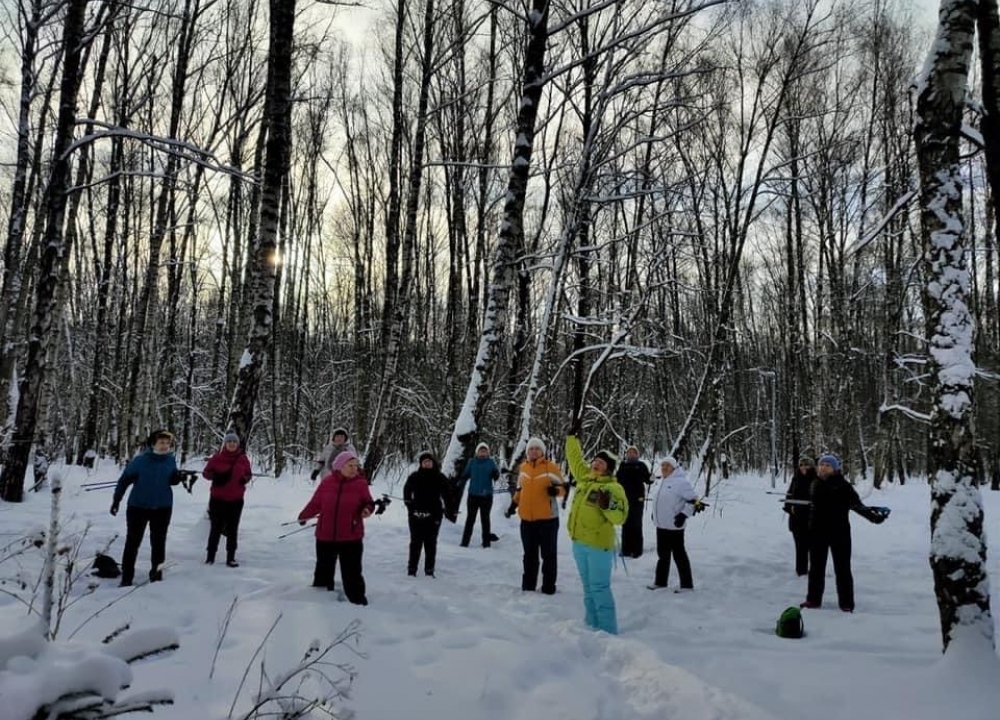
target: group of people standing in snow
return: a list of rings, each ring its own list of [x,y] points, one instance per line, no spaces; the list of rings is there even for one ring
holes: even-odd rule
[[[849,514],[853,510],[872,523],[881,524],[889,514],[886,508],[864,506],[855,488],[842,475],[839,457],[828,452],[819,457],[818,464],[809,456],[801,457],[785,496],[784,510],[789,516],[788,526],[793,536],[795,551],[795,569],[798,576],[808,576],[807,596],[800,606],[804,608],[821,608],[824,591],[827,559],[832,558],[839,606],[842,611],[851,613],[855,607],[853,575],[851,569],[851,533]]]
[[[165,428],[152,432],[140,452],[128,463],[115,486],[110,513],[117,516],[126,491],[130,489],[126,509],[126,538],[121,561],[121,586],[133,585],[136,558],[148,526],[150,537],[151,555],[149,582],[162,581],[167,535],[173,507],[173,487],[184,482],[189,474],[178,469],[173,451],[174,435]],[[222,448],[209,459],[201,475],[211,481],[209,505],[210,530],[207,545],[206,563],[213,565],[222,535],[226,537],[226,566],[238,567],[235,557],[237,546],[238,528],[243,509],[245,488],[252,478],[251,463],[241,448],[238,435],[231,432],[224,436]]]
[[[523,552],[521,590],[556,593],[559,511],[575,486],[567,527],[573,545],[572,552],[584,590],[585,619],[588,626],[616,634],[617,620],[610,579],[616,555],[635,558],[642,554],[642,511],[652,480],[635,447],[630,447],[620,468],[613,453],[603,449],[587,462],[576,433],[566,437],[565,454],[572,480],[566,481],[559,465],[548,457],[545,443],[536,436],[528,441],[524,460],[519,464],[507,517],[518,514]],[[321,479],[298,518],[301,525],[316,517],[314,586],[333,590],[338,563],[345,598],[356,605],[368,604],[362,567],[364,520],[384,510],[386,501],[373,499],[363,468],[346,431],[338,427],[328,445],[316,457],[312,480]],[[485,443],[480,443],[455,482],[445,476],[432,452],[420,453],[417,469],[406,478],[402,498],[407,508],[410,539],[406,572],[415,577],[422,556],[424,575],[434,576],[438,535],[443,518],[456,523],[461,493],[467,483],[466,516],[460,545],[468,547],[479,520],[482,546],[487,549],[496,538],[490,525],[493,499],[500,469]],[[162,580],[174,487],[191,474],[178,469],[172,450],[174,435],[165,429],[152,432],[144,449],[127,465],[116,485],[110,513],[114,516],[130,487],[126,515],[127,531],[121,566],[121,585],[133,585],[137,552],[149,527],[151,551],[150,582]],[[226,566],[237,567],[238,531],[246,486],[252,477],[250,464],[236,433],[226,433],[221,449],[210,457],[201,475],[212,483],[208,511],[210,523],[205,562],[214,565],[221,538],[226,537]],[[698,500],[675,459],[667,458],[660,467],[664,481],[655,503],[658,559],[654,586],[665,586],[672,558],[677,565],[682,588],[692,588],[690,565],[683,544],[684,520],[693,513]],[[615,527],[623,525],[623,542],[619,551]]]
[[[585,623],[590,627],[617,634],[617,618],[610,576],[617,556],[639,558],[643,551],[642,512],[653,479],[636,446],[630,446],[620,467],[616,456],[609,450],[598,451],[588,463],[585,459],[579,438],[575,432],[566,437],[565,454],[571,478],[567,483],[558,464],[547,457],[547,448],[541,439],[533,436],[526,445],[525,458],[517,468],[517,478],[510,506],[505,512],[506,518],[518,513],[523,551],[522,591],[536,591],[540,569],[542,594],[556,593],[559,511],[574,484],[576,488],[570,508],[567,527],[572,543],[572,554],[584,589]],[[683,540],[685,521],[702,506],[678,462],[668,457],[661,464],[661,485],[654,504],[654,520],[657,526],[657,564],[653,587],[666,587],[672,559],[677,566],[682,590],[693,588],[691,571]],[[617,548],[616,526],[622,526],[621,547]],[[468,524],[463,546],[469,535]]]
[[[571,479],[567,480],[539,437],[528,440],[524,459],[519,465],[506,518],[518,514],[523,552],[521,590],[556,593],[559,513],[574,486],[567,524],[574,559],[584,590],[585,621],[589,627],[617,634],[617,620],[610,580],[616,557],[639,558],[643,552],[643,509],[654,481],[636,446],[629,446],[620,467],[614,453],[602,449],[587,462],[576,432],[566,436],[565,455]],[[816,465],[810,457],[802,457],[787,492],[784,505],[795,546],[796,574],[809,577],[805,608],[821,607],[827,558],[832,556],[839,606],[845,613],[854,611],[849,512],[854,510],[873,523],[881,523],[888,514],[885,509],[866,507],[841,472],[838,457],[825,453]],[[345,430],[337,428],[330,443],[317,457],[312,479],[323,478],[298,517],[300,524],[316,517],[314,586],[333,590],[338,562],[345,598],[358,605],[368,605],[362,568],[364,520],[385,509],[385,500],[374,500],[357,454]],[[490,525],[495,485],[501,473],[486,444],[480,443],[454,483],[444,475],[432,452],[420,453],[416,470],[407,477],[403,489],[410,534],[407,573],[415,577],[422,555],[425,575],[434,577],[439,529],[444,518],[456,523],[461,492],[469,485],[461,545],[468,548],[479,519],[482,546],[487,549],[496,538]],[[126,536],[121,565],[121,585],[133,584],[137,554],[148,526],[151,546],[150,582],[160,581],[173,502],[172,487],[185,481],[172,452],[173,436],[167,429],[152,432],[143,451],[128,464],[117,482],[110,511],[115,516],[127,490],[131,487],[126,510]],[[659,462],[660,485],[653,503],[657,559],[651,589],[666,588],[671,564],[676,564],[680,591],[694,589],[691,567],[684,543],[685,521],[703,507],[678,460],[668,456]],[[221,538],[226,537],[226,566],[237,567],[236,554],[245,489],[253,474],[238,435],[231,431],[224,436],[222,448],[210,457],[201,475],[211,482],[208,512],[210,520],[205,563],[214,565]],[[622,526],[621,545],[617,547],[616,526]]]

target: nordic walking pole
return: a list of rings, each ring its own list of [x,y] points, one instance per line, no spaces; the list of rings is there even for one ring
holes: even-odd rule
[[[277,539],[282,539],[286,537],[290,536],[308,529],[316,527],[316,523],[312,523],[286,533],[279,535]]]

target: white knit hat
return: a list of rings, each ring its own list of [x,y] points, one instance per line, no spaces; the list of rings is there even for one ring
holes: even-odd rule
[[[536,448],[540,449],[543,454],[546,452],[546,445],[540,438],[536,437],[532,437],[527,441],[526,449]]]

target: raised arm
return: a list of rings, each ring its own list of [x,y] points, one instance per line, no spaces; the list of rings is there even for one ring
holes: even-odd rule
[[[572,476],[578,482],[586,479],[589,473],[589,467],[584,458],[579,438],[573,434],[566,437],[565,446],[566,459]]]

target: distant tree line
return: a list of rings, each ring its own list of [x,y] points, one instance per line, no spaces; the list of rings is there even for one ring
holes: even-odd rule
[[[838,451],[852,475],[899,482],[928,469],[928,424],[934,399],[928,365],[912,83],[930,38],[905,2],[839,0],[494,3],[469,0],[394,0],[368,13],[373,30],[355,44],[333,22],[347,11],[322,3],[298,2],[290,74],[287,157],[269,215],[264,189],[268,145],[282,117],[268,104],[270,7],[255,0],[17,0],[4,6],[3,148],[0,212],[5,232],[0,310],[0,432],[6,451],[22,446],[80,463],[88,450],[123,459],[153,426],[175,429],[183,458],[209,451],[230,423],[252,327],[269,331],[254,412],[243,430],[257,461],[279,473],[310,456],[336,426],[348,427],[371,468],[410,458],[420,448],[471,450],[472,439],[489,441],[511,463],[530,433],[556,439],[576,414],[592,447],[629,444],[697,460],[704,474],[785,469],[802,452]],[[975,470],[979,479],[1000,478],[1000,431],[997,215],[982,136],[990,116],[976,100],[966,107],[961,159],[975,342]],[[264,225],[273,228],[273,250],[261,252]]]

